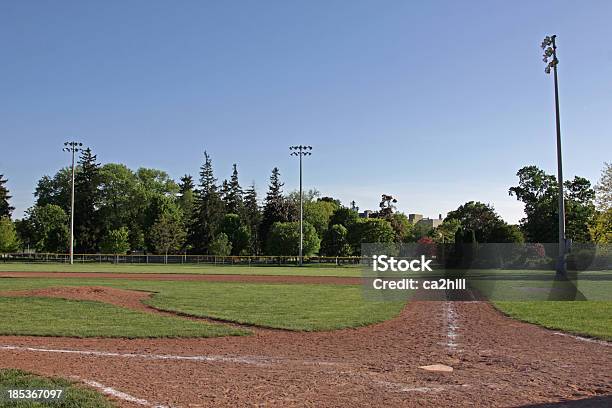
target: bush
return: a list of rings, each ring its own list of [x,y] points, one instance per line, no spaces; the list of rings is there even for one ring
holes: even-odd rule
[[[300,235],[299,222],[287,222],[285,223],[277,222],[273,224],[268,235],[266,251],[268,255],[283,256],[297,256],[299,253]],[[314,227],[306,221],[303,225],[303,256],[311,256],[319,251],[321,242]]]

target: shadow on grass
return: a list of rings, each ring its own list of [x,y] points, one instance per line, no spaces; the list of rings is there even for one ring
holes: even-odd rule
[[[612,407],[612,396],[603,396],[591,397],[583,399],[568,401],[562,401],[553,403],[533,404],[528,405],[520,406],[520,408],[591,408],[608,407]]]

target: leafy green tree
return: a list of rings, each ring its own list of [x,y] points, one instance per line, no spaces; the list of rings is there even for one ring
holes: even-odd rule
[[[267,254],[277,256],[296,256],[299,254],[300,236],[300,231],[299,222],[275,222],[272,226],[269,232],[269,236],[266,244]],[[321,242],[314,227],[305,221],[303,227],[303,256],[310,256],[318,252],[320,247]]]
[[[261,240],[265,243],[266,242],[268,233],[273,224],[277,222],[288,222],[293,220],[294,206],[290,200],[286,199],[283,195],[282,188],[284,184],[280,181],[280,171],[275,167],[272,171],[269,188],[265,201],[259,235]]]
[[[612,208],[612,163],[604,163],[604,168],[602,171],[601,177],[598,183],[595,188],[596,196],[596,201],[597,210],[604,212]]]
[[[19,243],[14,223],[10,219],[8,216],[2,216],[0,219],[0,253],[14,252],[18,250],[19,246]]]
[[[328,228],[329,222],[332,215],[338,208],[337,202],[324,200],[319,200],[315,201],[304,202],[304,220],[313,225],[319,236],[322,237]]]
[[[526,239],[530,242],[558,242],[558,185],[555,177],[534,166],[527,166],[520,169],[517,173],[519,180],[518,186],[509,189],[510,195],[516,195],[517,199],[524,203],[526,217],[519,222]],[[584,242],[590,240],[589,225],[595,213],[594,201],[595,193],[591,187],[589,181],[581,177],[576,177],[572,180],[567,180],[564,184],[566,195],[565,199],[566,207],[566,237],[579,242]]]
[[[590,232],[592,241],[598,244],[612,244],[612,207],[606,210],[598,212],[595,216],[590,226],[589,231]]]
[[[156,169],[146,168],[140,168],[136,170],[136,175],[139,181],[139,184],[144,191],[150,194],[170,195],[174,196],[179,192],[179,187],[173,179],[165,171]]]
[[[389,221],[395,233],[395,242],[411,242],[415,240],[413,231],[414,227],[410,222],[407,216],[403,213],[396,212],[391,215]]]
[[[49,204],[42,206],[35,206],[27,210],[24,219],[19,225],[18,233],[23,244],[29,246],[37,251],[52,252],[65,252],[69,246],[69,231],[68,227],[69,217],[60,206]]]
[[[394,212],[396,208],[395,204],[397,203],[397,199],[396,199],[390,195],[382,194],[381,199],[379,206],[380,210],[377,214],[377,218],[385,219],[390,221]]]
[[[378,218],[368,218],[366,219],[358,219],[360,220],[348,228],[348,240],[352,248],[354,254],[361,254],[361,243],[390,243],[395,241],[395,232],[390,223],[386,220]]]
[[[221,232],[225,233],[232,244],[232,250],[231,255],[244,255],[248,250],[251,236],[249,227],[243,224],[238,214],[226,214],[221,226]]]
[[[186,232],[184,226],[179,218],[170,214],[163,213],[150,229],[149,234],[151,245],[156,253],[167,255],[171,253],[179,251],[185,243],[186,237]]]
[[[118,255],[127,253],[130,249],[129,236],[129,232],[126,227],[122,227],[107,232],[101,242],[100,246],[103,253],[110,254]]]
[[[460,206],[456,210],[449,212],[445,220],[458,220],[463,229],[472,230],[476,233],[477,242],[488,242],[493,229],[504,223],[500,216],[497,214],[492,206],[479,202],[470,201]]]
[[[251,254],[259,254],[261,249],[259,235],[259,231],[262,215],[257,198],[257,195],[254,183],[245,191],[244,200],[244,205],[245,223],[249,228],[251,238],[249,246],[250,248]]]
[[[352,224],[356,223],[359,219],[359,215],[357,211],[353,209],[345,207],[340,207],[335,210],[329,220],[329,225],[335,225],[337,224],[342,225],[348,229]]]
[[[491,231],[487,242],[498,243],[522,243],[525,241],[524,236],[519,226],[515,225],[508,224],[504,222],[495,226]]]
[[[589,230],[591,238],[595,243],[602,244],[608,244],[612,243],[612,163],[605,163],[602,172],[601,178],[595,188],[596,196],[595,202],[597,211],[594,216],[589,226]]]
[[[348,241],[348,232],[347,228],[340,224],[333,225],[325,231],[324,236],[321,243],[321,247],[320,251],[323,256],[350,256],[352,253],[352,248]]]
[[[15,207],[10,206],[9,201],[11,197],[8,190],[5,185],[8,180],[3,178],[5,177],[0,173],[0,217],[6,217],[10,218],[11,214]]]
[[[101,191],[100,187],[102,182],[100,168],[96,155],[92,153],[90,148],[83,150],[79,159],[79,170],[75,176],[75,213],[74,224],[76,251],[83,253],[93,253],[97,251],[100,243],[102,231],[102,224],[99,214],[99,210],[101,202]]]
[[[458,219],[445,219],[441,224],[432,231],[431,236],[436,243],[454,243],[456,231],[460,228],[461,224]]]
[[[100,198],[99,211],[100,230],[106,232],[126,226],[130,233],[130,248],[135,249],[142,249],[144,245],[144,216],[151,195],[140,185],[141,181],[133,171],[123,164],[109,163],[100,167]]]
[[[71,183],[71,168],[66,167],[61,169],[52,177],[45,175],[38,182],[34,194],[36,198],[36,205],[40,207],[50,204],[56,205],[63,209],[66,213],[70,213]],[[77,167],[76,172],[80,171]]]
[[[232,244],[229,240],[228,236],[224,233],[219,233],[211,242],[209,248],[209,252],[211,255],[224,256],[230,256],[232,249]]]

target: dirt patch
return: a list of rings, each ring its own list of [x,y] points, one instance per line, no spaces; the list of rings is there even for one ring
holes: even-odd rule
[[[612,355],[607,345],[582,341],[507,318],[484,302],[430,302],[411,302],[397,318],[364,328],[312,333],[261,332],[249,337],[231,337],[207,339],[168,339],[146,340],[0,337],[0,367],[16,367],[47,375],[72,376],[96,382],[155,404],[170,406],[244,406],[257,404],[271,406],[384,406],[427,407],[465,406],[488,407],[515,407],[568,400],[582,400],[579,406],[603,406],[612,401]],[[453,368],[453,372],[428,372],[418,367],[440,363]],[[121,399],[120,406],[137,406]]]
[[[0,278],[22,278],[35,277],[58,278],[93,278],[116,279],[141,280],[178,281],[200,281],[223,282],[262,283],[303,284],[334,284],[359,285],[363,282],[360,277],[341,277],[319,276],[293,276],[271,275],[230,275],[216,274],[204,275],[190,274],[146,273],[113,273],[91,272],[0,272]]]

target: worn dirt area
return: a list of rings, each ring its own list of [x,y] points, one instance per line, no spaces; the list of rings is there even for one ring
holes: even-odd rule
[[[496,407],[530,406],[567,400],[581,400],[571,407],[609,406],[612,401],[612,348],[611,343],[586,341],[509,319],[484,302],[460,302],[430,301],[409,303],[397,318],[364,328],[339,330],[334,332],[302,333],[275,331],[255,331],[253,336],[204,339],[170,339],[148,340],[47,338],[0,336],[0,368],[15,367],[46,375],[69,377],[111,388],[118,406],[142,406],[309,406]],[[112,290],[104,294],[89,287],[85,293],[73,292],[73,296],[85,296],[126,307],[133,307],[133,291]],[[429,372],[418,367],[441,363],[453,368],[452,372]],[[51,289],[50,295],[59,295],[60,289]],[[62,293],[62,297],[71,295],[70,290]]]
[[[156,273],[115,273],[93,272],[0,272],[0,278],[25,278],[32,277],[36,278],[40,277],[51,278],[93,278],[116,279],[141,280],[180,281],[200,281],[223,282],[259,283],[308,284],[336,284],[359,285],[363,282],[360,277],[305,276],[285,275],[250,275],[214,274],[206,275],[190,274]]]

